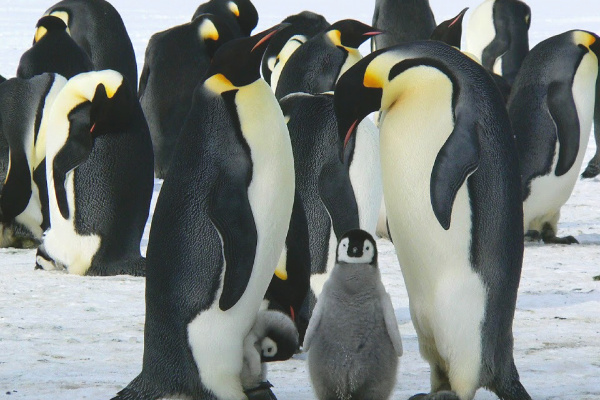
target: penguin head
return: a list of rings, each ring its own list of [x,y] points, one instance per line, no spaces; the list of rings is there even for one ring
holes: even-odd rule
[[[218,48],[223,44],[233,39],[234,37],[228,25],[218,16],[211,14],[200,14],[191,22],[197,29],[198,38],[204,45],[210,58],[212,59]]]
[[[208,85],[215,92],[223,92],[251,84],[260,78],[260,66],[263,54],[271,37],[279,30],[288,25],[280,24],[248,38],[241,38],[230,41],[222,45],[215,54],[205,76],[204,85]]]
[[[460,49],[461,45],[462,29],[462,22],[465,14],[468,9],[468,7],[460,12],[457,16],[451,19],[444,21],[437,26],[434,30],[430,37],[431,40],[436,40],[441,41],[449,45]]]
[[[334,45],[348,49],[358,49],[362,43],[374,36],[381,34],[382,32],[370,26],[356,20],[350,19],[342,20],[336,22],[327,29],[326,35]]]
[[[281,312],[277,311],[266,311],[269,321],[265,337],[260,341],[261,351],[261,362],[281,361],[286,360],[293,356],[297,350],[299,345],[299,336],[295,325],[288,316]]]
[[[338,124],[338,130],[341,140],[345,147],[360,122],[369,114],[380,109],[383,91],[382,86],[379,82],[379,76],[374,76],[372,71],[367,72],[370,63],[382,50],[372,53],[361,60],[342,75],[337,82],[334,93],[334,106]],[[339,155],[343,160],[343,152]]]
[[[51,15],[47,15],[38,20],[34,37],[33,44],[37,43],[40,40],[49,32],[65,32],[70,35],[69,29],[67,25],[61,18]]]
[[[576,30],[572,32],[573,36],[573,40],[576,45],[584,48],[591,51],[596,55],[600,63],[600,37],[592,32],[580,30]]]
[[[256,9],[250,0],[227,0],[227,7],[235,17],[244,35],[249,36],[258,23],[258,13]]]
[[[126,81],[123,79],[120,85],[115,87],[103,82],[98,83],[93,97],[91,101],[90,116],[90,121],[92,125],[90,131],[94,137],[102,133],[113,131],[128,124],[131,119],[133,111],[133,104],[134,96]]]
[[[373,266],[377,266],[377,250],[376,243],[373,237],[367,232],[359,229],[355,229],[347,232],[342,236],[338,243],[336,258],[336,263],[343,264],[369,264]]]

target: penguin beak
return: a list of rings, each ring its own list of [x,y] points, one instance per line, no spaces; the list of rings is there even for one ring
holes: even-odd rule
[[[379,35],[384,33],[384,31],[371,31],[369,32],[363,33],[363,36],[372,37]]]
[[[345,137],[343,147],[344,152],[345,150],[345,149],[353,133],[354,133],[359,122],[358,120],[355,120],[350,127]]]
[[[256,35],[257,38],[260,38],[258,42],[254,45],[251,51],[252,52],[253,52],[258,48],[260,48],[263,44],[268,43],[273,36],[280,31],[287,27],[291,25],[292,24],[287,23],[283,23],[278,25],[277,25],[263,32]]]
[[[466,7],[450,22],[448,26],[449,28],[463,20],[462,19],[469,8],[470,7]]]

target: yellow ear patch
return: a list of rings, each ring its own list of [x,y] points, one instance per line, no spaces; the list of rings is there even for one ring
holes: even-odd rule
[[[582,31],[575,31],[574,34],[574,39],[576,44],[580,44],[584,45],[588,47],[595,43],[596,42],[596,38],[592,35],[590,33]]]
[[[204,82],[204,86],[205,86],[214,93],[219,94],[229,90],[237,89],[224,75],[219,73],[214,75],[210,77]]]
[[[287,268],[286,270],[287,252],[283,251],[281,255],[277,266],[275,272],[275,276],[280,279],[284,281],[288,279]]]
[[[374,71],[368,67],[366,71],[364,76],[363,85],[367,88],[383,88],[383,83],[384,83],[380,76]]]
[[[341,32],[338,30],[333,30],[328,32],[327,31],[327,35],[330,40],[337,46],[342,46],[341,41]]]
[[[48,30],[44,27],[42,26],[38,28],[37,28],[35,32],[34,38],[34,42],[37,43],[42,37],[46,35],[47,31]]]
[[[239,17],[240,14],[239,9],[236,3],[232,1],[231,0],[228,4],[228,7],[233,14],[237,17]]]
[[[65,25],[67,25],[66,31],[70,36],[69,23],[69,16],[67,12],[63,11],[54,11],[49,15],[57,17],[64,21]]]
[[[199,31],[201,39],[204,40],[210,39],[216,42],[219,38],[219,34],[216,27],[215,26],[211,20],[205,19],[201,24],[199,28]]]

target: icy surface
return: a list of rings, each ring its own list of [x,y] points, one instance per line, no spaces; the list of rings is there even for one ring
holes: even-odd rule
[[[144,302],[144,279],[123,276],[102,278],[68,276],[62,273],[33,271],[35,251],[4,249],[0,251],[0,399],[109,399],[141,371],[143,346]],[[600,274],[600,179],[578,181],[572,196],[563,209],[559,235],[574,234],[583,244],[570,246],[527,245],[514,325],[515,359],[524,385],[534,399],[573,400],[600,399],[600,282],[593,281],[593,277]],[[389,242],[379,241],[380,261],[384,282],[392,297],[405,349],[398,375],[398,383],[392,399],[405,399],[418,392],[428,391],[430,367],[419,357],[416,334],[410,321],[407,296],[393,247]],[[157,1],[112,0],[113,4],[121,13],[133,42],[140,71],[147,42],[152,33],[188,21],[199,3],[181,0]],[[21,54],[30,46],[36,21],[53,2],[37,0],[0,0],[0,75],[13,77]],[[551,35],[577,28],[600,32],[600,3],[596,0],[539,0],[528,2],[534,11],[530,34],[532,45]],[[354,18],[370,23],[374,1],[362,0],[254,0],[261,17],[258,29],[268,28],[290,14],[307,9],[324,14],[330,22],[345,18]],[[269,378],[278,397],[283,400],[313,399],[304,355],[292,360],[270,366]],[[438,21],[452,17],[465,6],[475,7],[479,1],[456,1],[432,0],[431,4]],[[476,394],[476,400],[495,399],[491,393],[481,390]],[[595,145],[591,140],[584,166],[594,153]],[[161,186],[157,180],[154,201]],[[146,232],[143,250],[148,242]]]

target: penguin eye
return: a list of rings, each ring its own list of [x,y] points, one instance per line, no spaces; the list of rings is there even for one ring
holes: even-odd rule
[[[370,247],[368,246],[367,245],[366,250],[370,250]]]

